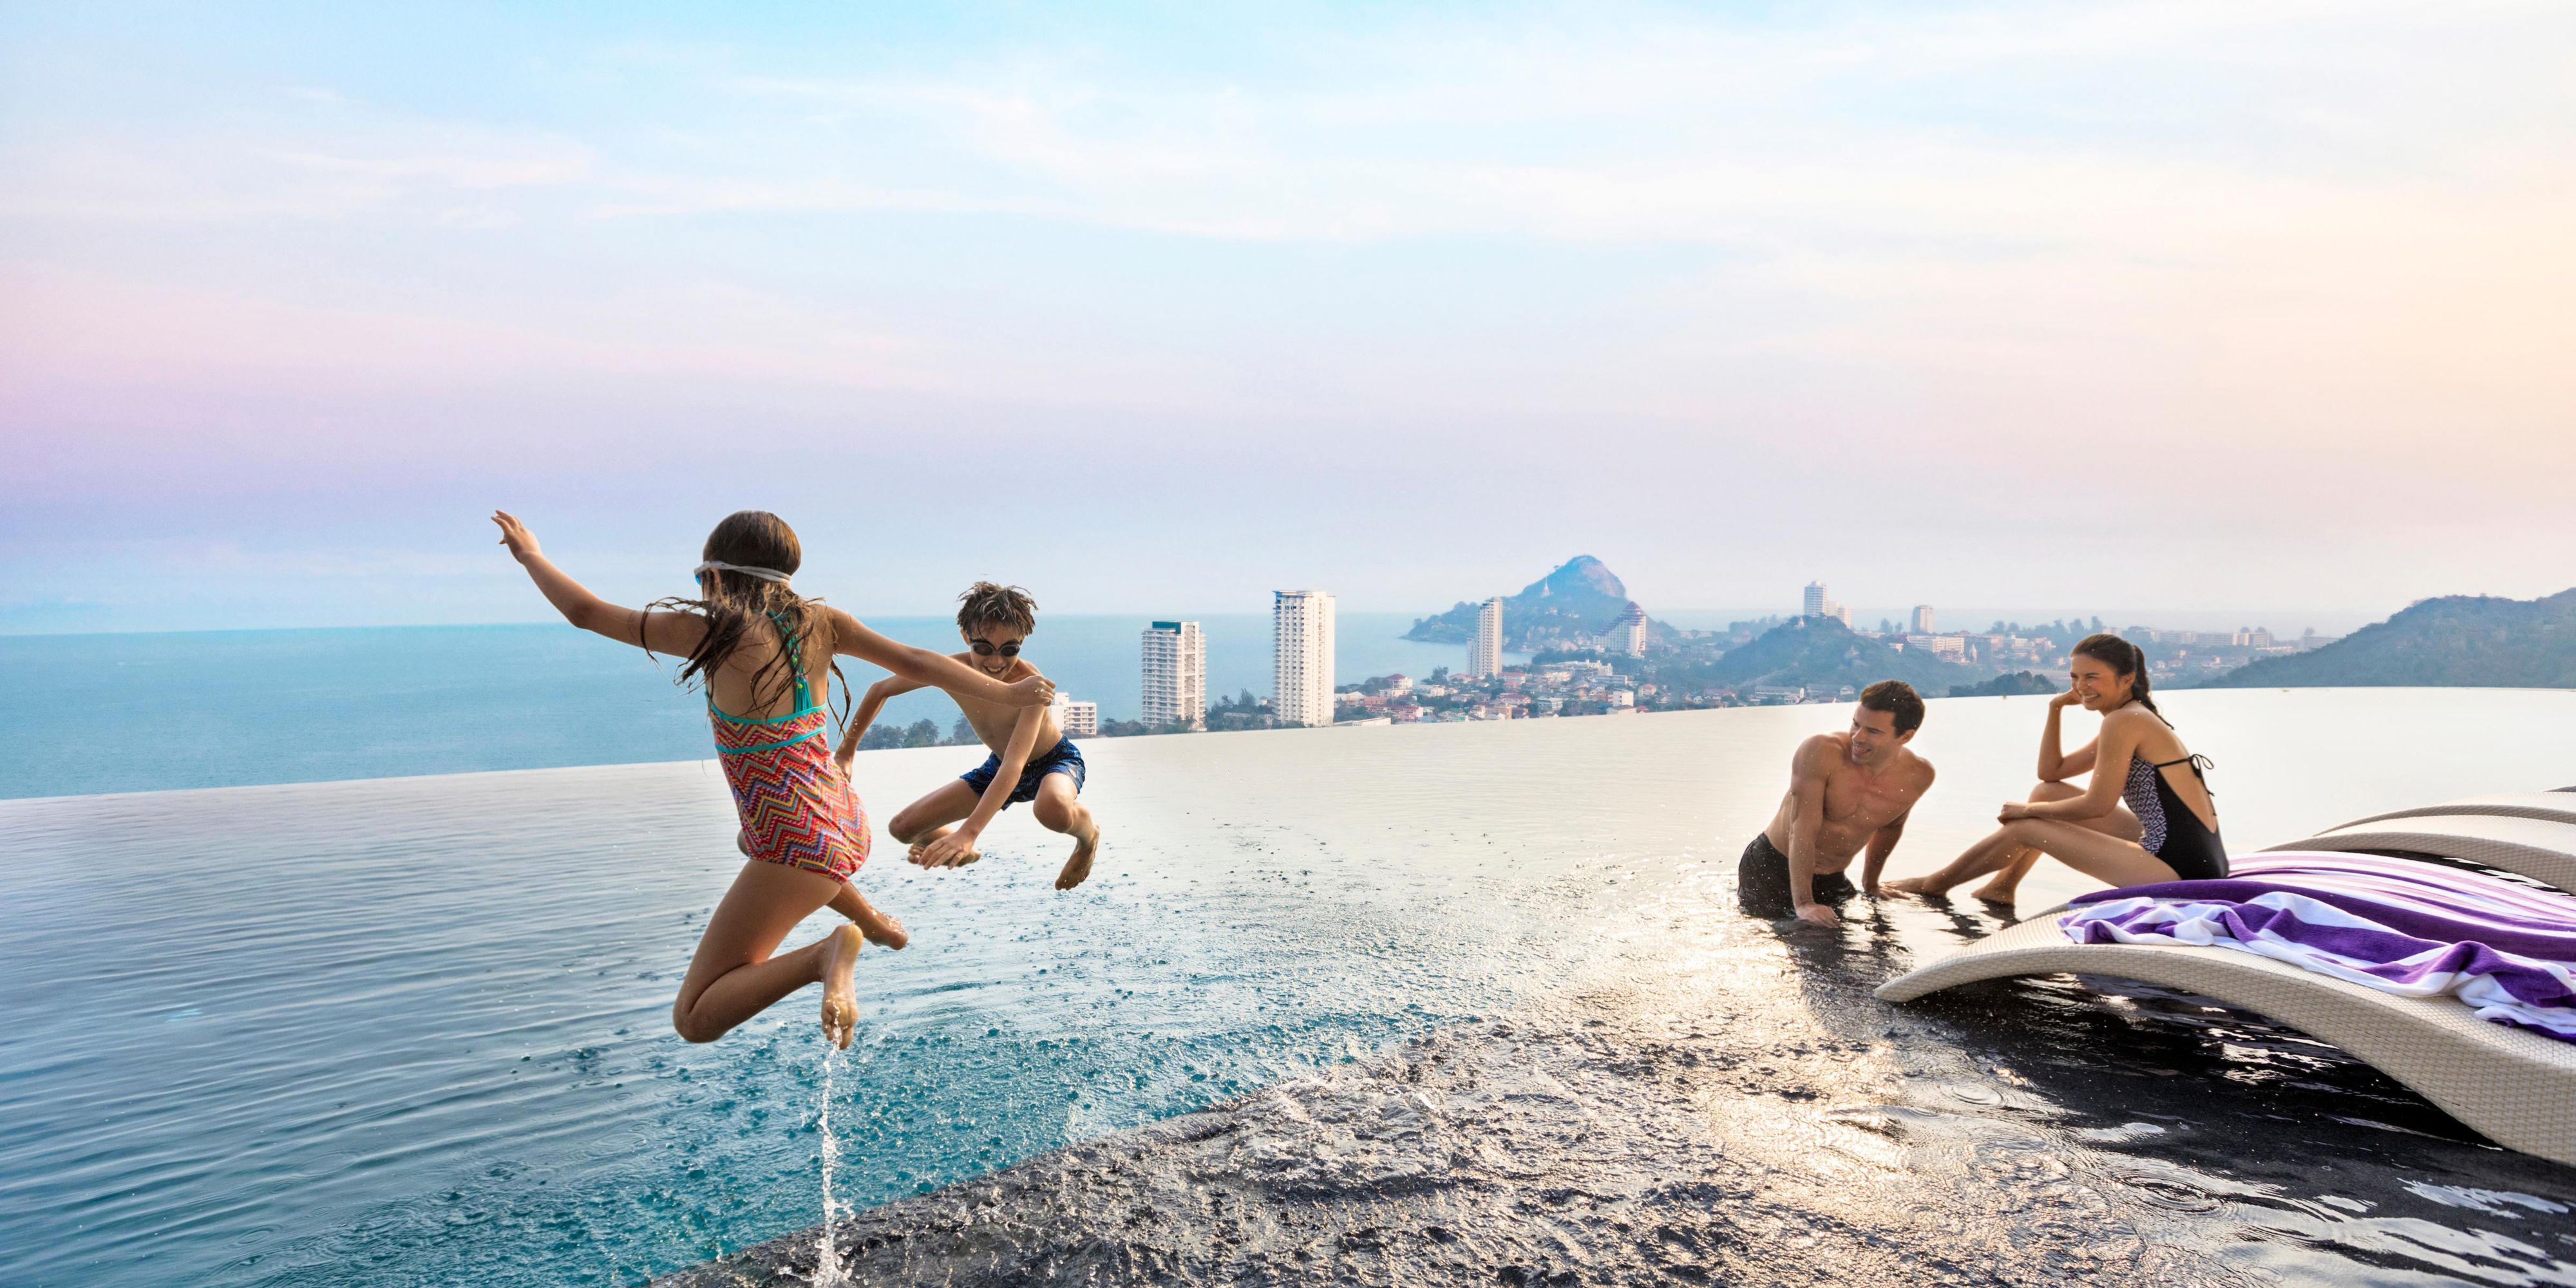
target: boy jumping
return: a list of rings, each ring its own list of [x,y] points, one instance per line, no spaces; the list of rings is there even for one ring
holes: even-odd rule
[[[893,817],[889,828],[896,840],[910,846],[909,860],[924,867],[958,867],[980,858],[975,842],[992,819],[1014,802],[1033,802],[1033,813],[1044,828],[1073,837],[1077,843],[1054,883],[1058,890],[1070,890],[1089,876],[1101,832],[1089,811],[1077,800],[1087,769],[1078,747],[1063,734],[1052,706],[1015,707],[959,696],[960,711],[991,753],[981,766],[918,799]],[[1023,589],[979,581],[962,595],[957,621],[968,650],[953,657],[1005,685],[1040,673],[1018,654],[1034,626],[1035,603]],[[868,688],[835,754],[846,770],[863,735],[888,699],[925,686],[915,681],[892,676]]]

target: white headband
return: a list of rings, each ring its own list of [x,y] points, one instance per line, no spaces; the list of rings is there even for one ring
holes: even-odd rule
[[[791,575],[773,569],[737,565],[713,560],[699,564],[693,571],[694,575],[714,571],[731,572],[782,584],[790,583]]]

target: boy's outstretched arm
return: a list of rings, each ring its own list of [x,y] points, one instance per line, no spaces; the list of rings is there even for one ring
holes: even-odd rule
[[[544,596],[572,625],[620,642],[658,652],[684,654],[696,646],[703,634],[703,621],[684,613],[653,614],[648,611],[611,604],[586,589],[543,556],[536,538],[516,516],[496,510],[491,517],[501,531],[500,541],[521,564]]]
[[[1056,686],[1042,676],[1032,675],[1014,683],[1003,683],[943,654],[893,641],[870,629],[842,610],[829,610],[835,633],[835,652],[867,661],[917,684],[1010,707],[1045,707],[1052,701]]]
[[[1046,707],[1023,708],[1000,758],[1000,764],[969,816],[953,830],[927,843],[917,861],[924,867],[961,866],[976,854],[975,843],[981,832],[1008,803],[1024,771],[1046,714]]]
[[[890,676],[870,686],[850,719],[835,753],[835,760],[847,771],[865,733],[891,697],[925,687],[919,683]]]

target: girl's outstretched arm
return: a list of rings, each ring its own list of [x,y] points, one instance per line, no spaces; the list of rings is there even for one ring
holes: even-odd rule
[[[543,595],[572,625],[623,643],[665,653],[684,654],[696,646],[705,628],[700,620],[685,613],[660,613],[610,604],[580,585],[542,555],[537,540],[517,517],[496,510],[492,517],[502,534],[500,541],[522,565]]]
[[[836,652],[878,665],[906,680],[1008,707],[1045,706],[1052,701],[1055,690],[1053,683],[1035,674],[1013,683],[1003,683],[943,654],[895,642],[866,627],[846,612],[830,609]]]

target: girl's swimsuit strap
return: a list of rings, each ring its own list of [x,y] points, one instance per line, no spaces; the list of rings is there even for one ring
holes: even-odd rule
[[[778,630],[792,674],[795,708],[787,715],[768,718],[739,717],[725,712],[714,704],[711,685],[707,692],[707,704],[711,713],[731,723],[747,725],[783,724],[802,717],[817,709],[813,703],[797,643],[797,632],[792,628],[784,614],[773,610],[763,614]]]
[[[765,614],[778,631],[792,673],[797,710],[801,713],[811,707],[810,693],[798,646],[798,632],[783,613],[773,609]]]

